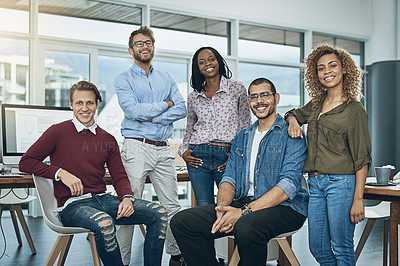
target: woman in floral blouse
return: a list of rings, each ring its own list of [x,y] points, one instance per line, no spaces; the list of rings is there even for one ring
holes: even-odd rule
[[[243,83],[230,79],[232,74],[222,56],[213,47],[202,47],[195,52],[192,61],[192,70],[191,85],[194,90],[188,97],[188,106],[187,125],[183,142],[179,149],[179,154],[186,162],[198,206],[214,203],[214,182],[219,186],[230,152],[231,143],[238,132],[251,124],[251,118],[247,100],[247,93]]]

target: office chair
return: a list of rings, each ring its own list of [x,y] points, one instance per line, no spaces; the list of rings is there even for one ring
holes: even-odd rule
[[[291,247],[288,240],[287,241],[287,237],[291,236],[300,230],[300,229],[294,231],[282,234],[270,240],[270,242],[273,241],[277,241],[278,244],[287,258],[291,265],[296,266],[300,266],[300,264]],[[234,266],[238,265],[240,258],[237,246],[236,246],[230,259],[229,260],[229,266]],[[227,241],[233,241],[233,237],[229,237]]]
[[[384,219],[384,229],[383,252],[383,266],[387,265],[388,247],[388,230],[389,226],[390,208],[390,202],[381,201],[380,203],[374,206],[369,206],[365,207],[365,218],[368,219],[364,229],[361,237],[355,251],[356,261],[357,261],[360,255],[370,233],[377,219]]]
[[[44,219],[49,228],[58,233],[58,237],[44,265],[53,265],[57,258],[59,256],[58,265],[64,265],[72,240],[75,234],[86,233],[90,233],[88,239],[89,237],[93,260],[95,266],[102,266],[97,252],[94,234],[90,232],[90,230],[79,227],[65,227],[53,214],[54,209],[58,206],[55,198],[52,180],[33,175],[34,182],[36,187],[43,213]]]
[[[301,229],[300,227],[300,229],[282,234],[277,236],[274,238],[270,240],[270,242],[275,241],[276,241],[290,263],[291,265],[296,266],[300,266],[300,264],[292,249],[288,239],[286,237],[290,237]],[[234,266],[238,265],[240,258],[237,246],[234,249],[232,256],[228,259],[229,263],[228,265],[230,266]],[[306,175],[303,175],[302,182],[302,187],[308,192],[309,192],[309,188],[308,183],[306,177]],[[234,244],[233,245],[234,238],[229,236],[228,241],[228,246],[233,246]]]
[[[27,203],[36,199],[36,197],[28,195],[27,189],[19,189],[14,188],[10,189],[4,189],[0,190],[0,219],[1,217],[4,205],[8,205],[14,228],[19,245],[22,245],[22,240],[17,220],[17,216],[25,235],[28,243],[30,247],[32,254],[36,254],[36,250],[29,230],[28,228],[23,214],[21,205],[24,203]]]

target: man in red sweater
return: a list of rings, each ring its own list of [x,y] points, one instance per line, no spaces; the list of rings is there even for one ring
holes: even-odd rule
[[[28,150],[19,163],[19,170],[54,180],[54,193],[58,203],[57,213],[60,220],[66,226],[87,228],[95,234],[96,244],[99,255],[104,265],[123,265],[116,236],[115,225],[146,224],[147,230],[144,247],[144,265],[161,265],[163,247],[166,235],[167,217],[166,209],[160,205],[140,199],[135,199],[120,156],[118,144],[113,136],[97,126],[94,118],[101,96],[96,86],[89,82],[81,81],[70,88],[70,107],[73,111],[74,115],[73,119],[51,126]],[[106,162],[118,197],[106,193],[105,171],[104,166]],[[50,156],[51,166],[42,162],[48,156]]]

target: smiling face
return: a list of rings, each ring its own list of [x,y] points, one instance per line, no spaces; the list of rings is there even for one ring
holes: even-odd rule
[[[90,90],[75,90],[72,97],[72,103],[70,100],[70,108],[72,109],[75,116],[80,123],[87,127],[93,126],[94,122],[94,118],[98,105],[96,100],[96,96],[94,92]]]
[[[277,93],[273,94],[272,94],[266,98],[263,99],[262,97],[258,96],[258,98],[253,101],[249,100],[248,100],[250,108],[254,115],[259,119],[265,119],[269,117],[273,114],[276,114],[276,107],[278,103],[279,105],[280,95]],[[249,91],[250,95],[254,94],[258,94],[258,95],[263,92],[272,92],[271,87],[270,85],[266,83],[262,83],[262,84],[250,86]]]
[[[149,47],[145,44],[144,43],[143,47],[137,47],[134,45],[130,48],[128,49],[129,53],[133,56],[136,64],[149,64],[154,56],[154,46],[150,47]],[[151,37],[140,33],[135,35],[132,39],[133,43],[140,41],[146,42],[147,41],[152,41]]]
[[[210,78],[214,77],[219,74],[219,65],[217,59],[212,51],[208,49],[203,49],[198,55],[197,61],[199,69],[201,74],[203,74],[205,78]]]
[[[346,74],[343,70],[341,62],[336,54],[328,54],[321,56],[317,62],[317,70],[318,78],[322,85],[326,88],[334,88],[338,86],[342,88],[343,84],[343,74]]]

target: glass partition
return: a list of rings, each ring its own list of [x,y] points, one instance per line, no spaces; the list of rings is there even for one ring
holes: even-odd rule
[[[81,41],[90,41],[117,44],[128,46],[128,39],[132,31],[138,28],[141,23],[141,8],[113,3],[106,3],[103,1],[74,0],[76,1],[54,0],[50,1],[44,0],[39,1],[38,30],[40,35],[74,39]]]
[[[81,80],[90,80],[89,73],[89,54],[60,51],[45,50],[45,106],[54,106],[69,107],[69,90],[71,86]],[[100,91],[101,94],[104,95],[104,91]]]
[[[363,48],[363,43],[358,41],[351,40],[335,37],[318,34],[313,34],[313,49],[317,46],[322,43],[327,43],[332,44],[344,49],[349,52],[357,64],[358,66],[363,67],[363,58],[362,54]]]
[[[11,0],[4,1],[0,1],[0,31],[5,31],[25,33],[29,33],[29,1]]]
[[[228,54],[228,42],[229,22],[218,20],[179,14],[156,10],[151,10],[150,15],[150,25],[154,31],[156,39],[156,46],[159,48],[194,53],[199,48],[203,46],[211,46],[218,50],[223,55]]]
[[[26,97],[29,85],[29,42],[24,40],[19,40],[0,38],[0,103],[11,103],[26,104]]]
[[[255,78],[264,77],[272,81],[276,87],[277,91],[281,96],[279,105],[277,107],[277,111],[283,116],[285,112],[293,108],[300,107],[300,68],[277,66],[259,64],[247,63],[239,63],[239,78],[245,85],[247,89],[249,85]]]
[[[239,57],[246,58],[251,58],[259,60],[282,61],[282,62],[299,63],[301,59],[301,33],[292,31],[284,30],[245,24],[239,24]]]

